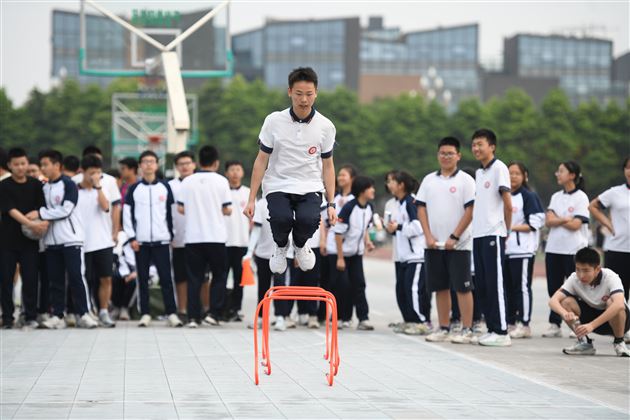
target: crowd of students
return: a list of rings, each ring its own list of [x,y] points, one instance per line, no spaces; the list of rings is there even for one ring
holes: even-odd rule
[[[437,142],[437,168],[419,182],[406,171],[392,170],[385,177],[387,191],[393,196],[386,204],[382,218],[374,211],[375,180],[358,174],[353,165],[343,165],[335,175],[332,158],[335,135],[334,125],[313,108],[318,80],[312,69],[300,68],[289,74],[290,108],[268,115],[259,135],[260,150],[252,169],[251,189],[241,184],[245,174],[242,162],[228,161],[221,176],[218,150],[210,146],[201,147],[197,157],[185,150],[173,158],[178,177],[167,182],[160,176],[158,156],[150,150],[119,161],[119,171],[103,172],[102,151],[90,145],[79,160],[48,149],[32,160],[22,148],[14,148],[0,156],[1,265],[3,329],[14,326],[13,286],[18,268],[21,279],[22,326],[55,329],[74,324],[86,328],[115,326],[115,319],[127,320],[135,300],[141,328],[151,323],[150,285],[158,279],[167,324],[172,327],[216,326],[225,321],[242,321],[242,261],[251,260],[257,272],[259,300],[271,285],[320,286],[336,294],[340,328],[351,328],[356,315],[357,329],[371,331],[362,256],[375,247],[371,233],[390,234],[393,244],[396,284],[394,293],[403,322],[391,324],[394,332],[426,336],[426,341],[504,347],[514,339],[531,337],[532,278],[543,227],[550,228],[544,252],[550,303],[549,326],[543,337],[561,337],[561,321],[566,321],[579,341],[564,351],[569,354],[594,354],[589,334],[594,331],[613,335],[616,354],[630,356],[623,340],[630,341],[628,303],[630,276],[630,158],[622,162],[626,183],[609,189],[589,203],[580,167],[574,160],[560,163],[555,173],[559,187],[546,209],[528,182],[528,170],[522,162],[504,163],[496,157],[497,137],[490,129],[479,129],[471,136],[473,157],[481,164],[475,172],[459,169],[461,141],[449,136]],[[316,329],[325,318],[325,308],[314,302],[297,302],[297,323]],[[591,214],[608,232],[604,244],[606,268],[600,268],[599,254],[588,246]],[[294,327],[293,302],[274,301],[276,331]],[[435,293],[438,320],[431,323],[431,294]],[[231,269],[232,289],[226,286]],[[262,185],[263,198],[256,197]]]

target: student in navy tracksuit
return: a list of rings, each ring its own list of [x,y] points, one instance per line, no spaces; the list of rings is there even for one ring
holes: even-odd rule
[[[44,243],[46,247],[46,261],[50,286],[50,298],[53,309],[53,316],[42,324],[45,328],[54,329],[65,328],[64,313],[66,302],[66,276],[74,304],[74,312],[81,316],[77,326],[87,328],[95,328],[98,324],[88,315],[89,301],[82,266],[82,253],[83,233],[78,215],[75,211],[78,200],[78,189],[75,183],[69,178],[61,174],[62,154],[54,149],[40,153],[41,168],[48,181],[43,187],[46,206],[39,209],[39,218],[50,223],[49,227],[44,238]]]
[[[530,190],[527,182],[528,171],[522,162],[513,162],[508,165],[510,177],[512,200],[512,222],[511,231],[506,241],[506,258],[504,262],[503,270],[507,304],[507,315],[508,331],[511,338],[531,338],[531,330],[529,326],[532,308],[532,290],[531,286],[535,256],[539,243],[539,231],[544,225],[544,211],[538,195]]]
[[[372,222],[373,210],[369,201],[373,200],[375,195],[374,180],[363,176],[357,176],[354,180],[352,186],[352,193],[356,198],[344,205],[339,214],[338,223],[333,229],[335,235],[336,251],[336,270],[346,274],[338,277],[343,283],[339,285],[342,290],[348,290],[340,294],[349,297],[347,301],[342,303],[342,320],[347,321],[351,320],[354,306],[359,322],[357,329],[362,330],[373,330],[374,328],[369,321],[368,314],[369,310],[365,292],[366,287],[363,266],[363,255],[366,248],[370,252],[374,247],[367,234],[367,230]]]
[[[414,335],[428,333],[430,320],[430,297],[427,292],[424,268],[424,252],[425,242],[421,225],[417,217],[417,207],[411,193],[418,190],[419,184],[410,174],[401,171],[393,174],[393,180],[389,185],[389,189],[398,200],[399,205],[397,218],[387,223],[387,231],[395,236],[394,244],[400,264],[396,274],[396,297],[405,325],[401,332]]]
[[[177,315],[177,311],[171,272],[170,246],[173,236],[172,206],[174,202],[172,191],[168,183],[157,178],[158,162],[158,157],[153,151],[145,151],[140,156],[139,161],[143,177],[140,181],[129,187],[125,200],[123,216],[123,223],[125,232],[136,255],[140,311],[142,315],[138,326],[147,327],[152,319],[149,313],[149,269],[152,262],[157,268],[168,324],[174,327],[182,326],[182,322]]]

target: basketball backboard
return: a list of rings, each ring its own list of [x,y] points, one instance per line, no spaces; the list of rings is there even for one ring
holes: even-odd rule
[[[137,0],[133,1],[91,0],[81,0],[81,45],[79,53],[80,72],[85,75],[112,77],[137,77],[162,75],[161,53],[171,51],[177,54],[182,78],[230,77],[233,73],[233,58],[231,50],[229,31],[229,1],[157,1]]]

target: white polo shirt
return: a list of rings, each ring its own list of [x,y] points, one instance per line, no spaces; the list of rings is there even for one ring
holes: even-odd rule
[[[115,244],[112,237],[112,219],[110,211],[112,201],[108,195],[110,193],[103,188],[103,193],[110,203],[108,210],[104,211],[100,206],[98,202],[98,190],[93,188],[89,189],[85,189],[78,185],[78,200],[76,209],[84,231],[83,251],[87,253],[109,248],[113,248]]]
[[[507,166],[501,161],[494,157],[493,160],[485,167],[477,169],[476,174],[476,180],[475,199],[473,213],[472,229],[474,238],[478,238],[490,236],[499,236],[503,237],[507,236],[507,231],[504,214],[504,207],[502,195],[504,191],[510,191],[511,187],[509,173]]]
[[[226,243],[227,237],[226,219],[222,212],[223,207],[231,206],[232,199],[227,179],[221,175],[213,172],[200,171],[185,178],[182,183],[180,203],[185,207],[185,233],[184,240],[185,244],[202,243]]]
[[[326,245],[327,253],[332,254],[337,254],[337,251],[335,239],[335,234],[332,228],[334,228],[329,225],[327,208],[322,210],[322,216],[325,223],[328,229],[326,240]],[[350,193],[351,194],[346,195],[338,194],[334,197],[335,209],[337,216],[341,210],[346,204],[354,199],[354,195]]]
[[[619,276],[611,270],[606,268],[602,268],[599,279],[592,284],[583,284],[578,278],[575,272],[569,276],[560,289],[565,295],[579,298],[593,308],[603,310],[607,308],[607,301],[613,294],[618,293],[624,294],[624,290],[622,282]]]
[[[112,204],[113,205],[120,204],[121,202],[122,196],[116,180],[113,176],[103,172],[101,179],[101,185],[104,191]],[[79,173],[72,177],[72,179],[75,183],[80,184],[83,180],[83,173]]]
[[[610,213],[610,218],[615,232],[614,236],[610,235],[605,237],[604,246],[604,251],[612,251],[630,253],[630,185],[624,184],[609,189],[599,195],[598,199],[603,209],[609,209]]]
[[[260,150],[270,154],[269,163],[262,182],[263,196],[273,192],[280,192],[303,195],[308,193],[324,191],[322,172],[322,159],[332,156],[336,131],[331,121],[313,109],[312,114],[302,121],[289,108],[282,111],[274,112],[266,117],[259,136]]]
[[[437,242],[445,242],[455,230],[465,212],[467,207],[474,205],[475,201],[475,180],[465,172],[458,170],[449,177],[441,175],[440,171],[429,173],[423,180],[416,196],[416,204],[426,207],[431,232]],[[456,245],[456,250],[472,250],[472,228],[470,224],[461,235]]]
[[[184,239],[185,233],[185,216],[179,213],[178,208],[178,202],[180,201],[181,191],[181,187],[183,180],[182,178],[175,178],[169,181],[169,185],[172,191],[174,198],[174,203],[171,211],[173,222],[174,236],[171,243],[173,248],[183,248],[185,245]]]
[[[580,219],[583,223],[579,229],[574,231],[561,226],[550,227],[545,252],[550,253],[566,255],[574,255],[580,249],[588,246],[588,231],[589,213],[588,209],[589,201],[587,195],[581,190],[576,189],[570,192],[560,191],[553,193],[548,209],[552,211],[559,217],[572,217]]]
[[[266,198],[262,198],[256,203],[255,212],[253,219],[254,225],[261,227],[261,232],[253,254],[259,258],[270,259],[274,250],[274,244],[273,237],[269,221],[269,215]]]
[[[248,203],[250,190],[247,186],[241,186],[235,189],[230,189],[232,205],[232,212],[230,216],[224,216],[226,220],[227,234],[227,239],[226,246],[231,247],[238,247],[247,248],[249,239],[250,223],[249,219],[243,212]]]

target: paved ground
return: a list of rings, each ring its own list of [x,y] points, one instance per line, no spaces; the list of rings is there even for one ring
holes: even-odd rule
[[[1,365],[0,418],[264,418],[629,418],[630,361],[614,357],[610,339],[596,336],[598,356],[578,358],[561,355],[560,349],[571,342],[569,338],[516,340],[511,348],[492,349],[469,345],[429,344],[420,338],[395,335],[386,327],[388,322],[398,320],[393,288],[393,265],[381,260],[369,260],[366,265],[371,316],[377,327],[375,332],[340,331],[341,367],[334,386],[329,388],[325,381],[326,362],[322,359],[324,332],[304,329],[272,334],[271,341],[274,371],[270,377],[262,375],[260,387],[253,384],[252,332],[240,324],[194,330],[165,328],[160,322],[148,329],[138,329],[134,323],[120,323],[114,330],[1,331]],[[546,290],[544,281],[535,282],[534,331],[539,338],[546,321]],[[246,314],[253,313],[254,287],[246,290]]]

